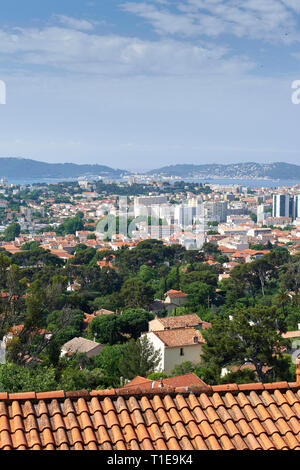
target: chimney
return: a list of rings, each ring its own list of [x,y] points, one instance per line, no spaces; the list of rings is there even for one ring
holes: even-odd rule
[[[297,363],[296,376],[296,381],[300,386],[300,362]]]

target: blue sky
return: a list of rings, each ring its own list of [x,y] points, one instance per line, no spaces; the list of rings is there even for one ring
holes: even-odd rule
[[[156,168],[167,164],[190,163],[257,161],[263,162],[284,161],[300,164],[300,105],[291,104],[291,82],[300,79],[300,0],[159,0],[137,1],[99,0],[95,1],[71,0],[2,0],[0,20],[0,79],[7,84],[7,104],[0,106],[0,156],[17,156],[52,162],[101,163],[114,167],[136,169]]]

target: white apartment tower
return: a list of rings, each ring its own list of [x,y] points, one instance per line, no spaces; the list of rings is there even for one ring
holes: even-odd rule
[[[292,201],[289,195],[287,194],[275,194],[277,195],[273,195],[273,217],[289,217],[291,214],[291,201]]]

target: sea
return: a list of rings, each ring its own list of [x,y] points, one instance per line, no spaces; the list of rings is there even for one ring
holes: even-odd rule
[[[238,179],[222,178],[224,179],[212,178],[200,179],[184,178],[184,181],[189,182],[201,183],[206,184],[226,186],[239,186],[251,188],[266,188],[275,189],[281,187],[291,187],[296,185],[300,185],[300,180],[293,179],[287,180],[256,179]],[[7,178],[9,184],[18,185],[51,184],[62,182],[66,182],[77,181],[77,178],[28,178],[24,179],[14,178]],[[122,179],[110,178],[115,181],[124,182],[128,180]],[[180,180],[174,178],[173,182],[180,181]]]

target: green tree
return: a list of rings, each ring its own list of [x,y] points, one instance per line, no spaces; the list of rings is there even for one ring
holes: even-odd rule
[[[147,283],[155,278],[155,270],[149,266],[145,265],[142,265],[139,270],[138,276],[140,280]]]
[[[118,315],[102,315],[93,319],[89,326],[89,335],[91,338],[95,338],[98,342],[112,345],[122,340],[120,332]]]
[[[264,371],[265,366],[271,367],[275,367],[282,354],[282,347],[287,345],[287,341],[282,338],[282,333],[286,329],[282,315],[274,307],[270,307],[256,306],[258,307],[241,308],[236,308],[229,312],[230,316],[226,315],[213,319],[211,328],[206,329],[202,333],[207,343],[203,347],[202,361],[205,366],[215,371],[215,379],[219,381],[222,367],[230,365],[243,365],[246,361],[254,365],[259,380],[263,382],[267,381],[268,373]]]
[[[11,393],[26,392],[46,392],[50,390],[57,390],[58,385],[55,379],[55,370],[53,367],[37,366],[30,368],[10,363],[0,365],[0,392],[10,391]]]
[[[228,372],[220,381],[220,383],[225,384],[234,384],[232,383],[241,384],[247,384],[252,383],[257,381],[257,378],[254,371],[246,368],[244,369],[232,372]]]
[[[107,376],[112,375],[110,376],[118,377],[120,376],[119,365],[120,360],[124,353],[124,345],[117,344],[110,346],[109,345],[104,347],[99,355],[94,358],[94,362],[96,366],[102,369]]]
[[[7,270],[11,263],[10,258],[4,254],[2,253],[0,253],[0,286],[5,286],[7,277]]]
[[[139,279],[135,278],[131,278],[124,282],[120,292],[120,298],[123,305],[127,308],[143,308],[148,307],[149,304],[153,299],[154,290],[149,286]]]
[[[138,339],[142,332],[148,331],[148,322],[154,318],[154,316],[148,312],[142,309],[132,309],[132,308],[124,311],[118,318],[118,323],[119,329],[122,334],[128,334],[134,339]]]
[[[186,303],[186,307],[191,309],[192,311],[196,312],[199,306],[204,305],[210,308],[211,303],[214,298],[215,294],[215,289],[210,285],[206,284],[202,282],[194,282],[185,288],[185,291],[188,295]]]
[[[124,353],[120,360],[119,367],[120,374],[125,378],[131,380],[135,377],[138,376],[146,377],[152,373],[153,373],[160,363],[161,359],[161,355],[159,351],[154,349],[153,345],[148,339],[146,335],[135,342],[133,339],[124,345]]]
[[[17,223],[13,223],[7,227],[4,233],[4,240],[8,242],[16,240],[14,239],[19,236],[21,232],[21,228],[19,224]]]

